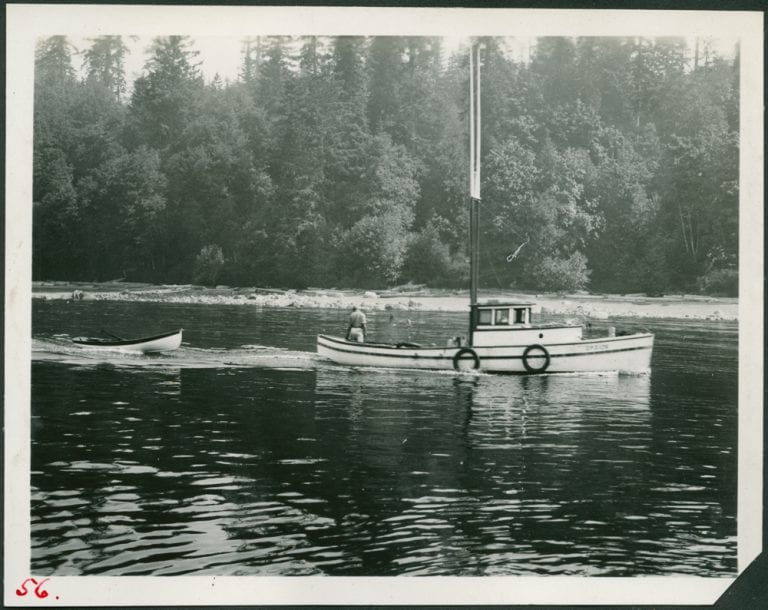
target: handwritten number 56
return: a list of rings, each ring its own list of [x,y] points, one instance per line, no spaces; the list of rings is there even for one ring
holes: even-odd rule
[[[48,597],[49,593],[42,589],[43,584],[50,579],[44,579],[38,583],[36,579],[32,578],[27,578],[21,585],[20,589],[16,589],[16,595],[21,597],[26,596],[28,592],[27,587],[27,583],[32,583],[32,585],[35,585],[34,593],[37,598],[43,599]]]

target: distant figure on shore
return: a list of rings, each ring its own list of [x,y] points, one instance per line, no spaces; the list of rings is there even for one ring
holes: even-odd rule
[[[75,289],[72,294],[72,300],[79,301],[77,300],[82,300],[84,296],[84,292],[83,291],[79,289]]]
[[[364,313],[355,306],[352,309],[349,320],[349,324],[347,332],[346,339],[350,341],[355,341],[361,343],[365,341],[366,325],[366,317]]]

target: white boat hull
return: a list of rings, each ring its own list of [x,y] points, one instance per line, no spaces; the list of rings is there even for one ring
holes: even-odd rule
[[[650,372],[653,338],[653,334],[634,334],[625,336],[589,339],[572,342],[520,345],[434,348],[426,347],[415,348],[373,343],[354,343],[338,337],[319,335],[317,341],[318,354],[338,364],[369,367],[447,370],[468,370],[477,369],[484,372],[529,374],[544,373],[614,372],[637,374]]]
[[[139,351],[143,353],[152,353],[175,350],[180,347],[182,340],[182,332],[180,331],[176,334],[132,346],[126,346],[122,348],[128,351]]]
[[[183,329],[153,337],[140,339],[126,340],[84,339],[74,339],[73,342],[91,349],[98,349],[127,352],[142,353],[154,353],[175,350],[181,345]]]

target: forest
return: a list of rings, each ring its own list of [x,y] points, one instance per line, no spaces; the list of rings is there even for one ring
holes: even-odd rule
[[[35,60],[33,191],[33,280],[126,281],[293,288],[319,287],[380,288],[408,283],[457,289],[468,287],[469,75],[467,47],[448,49],[439,37],[255,37],[244,40],[238,79],[204,79],[193,39],[181,36],[158,37],[150,42],[142,75],[129,83],[124,65],[129,49],[120,36],[93,37],[82,51],[61,35],[38,42]],[[572,291],[660,294],[676,292],[737,296],[738,275],[739,55],[719,54],[711,39],[548,37],[533,40],[522,58],[504,38],[482,38],[482,174],[480,288],[563,292]]]

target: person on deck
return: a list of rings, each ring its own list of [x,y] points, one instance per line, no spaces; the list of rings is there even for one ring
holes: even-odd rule
[[[353,307],[349,320],[349,325],[346,336],[347,340],[359,342],[361,343],[365,341],[366,327],[366,317],[364,313],[356,307]]]

